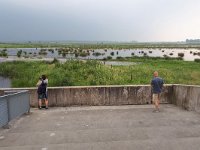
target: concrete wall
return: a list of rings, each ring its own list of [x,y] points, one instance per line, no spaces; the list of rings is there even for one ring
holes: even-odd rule
[[[200,86],[181,85],[173,85],[173,95],[172,104],[174,104],[187,110],[200,112]]]
[[[120,105],[141,104],[150,104],[151,102],[151,87],[149,86],[142,85],[134,86],[136,85],[132,86],[95,86],[73,87],[56,87],[48,88],[49,106],[58,106],[89,105],[93,106],[92,105],[96,106],[101,105]],[[12,89],[0,89],[0,91],[9,90],[21,90],[26,89],[30,91],[30,101],[32,107],[37,107],[38,103],[37,98],[37,89],[35,88],[16,88]],[[172,89],[173,89],[172,85],[166,85],[161,96],[161,102],[164,103],[171,103],[172,101]]]

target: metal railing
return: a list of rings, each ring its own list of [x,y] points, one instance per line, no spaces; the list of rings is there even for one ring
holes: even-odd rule
[[[0,127],[2,127],[8,124],[11,120],[24,114],[30,111],[30,95],[28,91],[14,91],[16,92],[10,91],[4,91],[5,95],[4,96],[0,96]]]

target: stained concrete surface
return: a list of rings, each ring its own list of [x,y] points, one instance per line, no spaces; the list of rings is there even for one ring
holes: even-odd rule
[[[152,113],[153,107],[152,105],[140,105],[118,106],[104,106],[82,107],[51,108],[48,110],[44,110],[32,109],[30,115],[26,115],[16,120],[12,123],[10,129],[0,129],[0,150],[78,150],[200,150],[200,114],[195,112],[186,111],[173,105],[166,104],[161,106],[161,112],[157,113]]]
[[[75,106],[80,106],[84,105],[89,106],[114,106],[140,104],[150,104],[152,99],[151,96],[152,96],[151,87],[150,85],[104,85],[100,86],[80,86],[58,87],[49,87],[48,90],[48,94],[49,106],[54,107],[67,107],[77,105]],[[37,88],[9,88],[5,89],[0,89],[0,92],[3,91],[29,90],[30,96],[30,101],[31,107],[37,107],[38,105],[37,92]],[[171,85],[165,85],[163,89],[163,91],[161,95],[161,103],[171,103],[173,92],[173,86]]]

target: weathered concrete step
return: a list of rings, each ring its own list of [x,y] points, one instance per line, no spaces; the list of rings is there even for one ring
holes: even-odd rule
[[[45,150],[56,149],[85,150],[83,149],[106,150],[117,149],[124,150],[135,149],[148,150],[155,149],[164,150],[195,149],[200,146],[200,114],[183,110],[171,105],[162,105],[161,113],[152,113],[153,106],[123,106],[86,108],[74,108],[62,109],[58,108],[47,110],[34,110],[30,116],[25,116],[21,118],[8,130],[2,134],[0,128],[0,135],[2,135],[6,138],[0,140],[0,150],[35,149],[49,148]]]
[[[56,121],[48,121],[48,125],[44,122],[42,121],[37,123],[31,122],[29,123],[34,123],[34,126],[32,126],[25,124],[14,129],[15,130],[10,130],[9,134],[10,133],[23,133],[42,132],[47,131],[51,132],[55,131],[66,132],[84,130],[89,130],[114,129],[118,129],[123,128],[128,129],[135,128],[161,128],[165,129],[173,126],[173,128],[186,128],[186,129],[192,124],[193,129],[194,128],[200,128],[200,120],[196,120],[192,119],[181,121],[177,119],[178,120],[171,120],[169,123],[169,119],[163,118],[164,119],[159,119],[155,125],[155,120],[151,120],[150,118],[146,120],[141,119],[139,120],[131,119],[133,120],[127,119],[125,119],[121,122],[119,122],[111,120],[107,120],[106,123],[101,120],[92,122],[84,121],[85,120],[79,121],[66,121],[64,122],[60,121],[54,122]]]
[[[87,143],[92,142],[90,143],[101,142],[126,141],[133,140],[133,141],[154,140],[158,139],[157,140],[161,139],[165,140],[172,139],[176,140],[182,138],[199,138],[200,140],[200,126],[194,127],[194,125],[192,129],[187,127],[179,127],[175,128],[170,126],[166,127],[139,127],[135,128],[133,125],[133,128],[123,128],[101,129],[90,129],[86,130],[68,131],[50,131],[38,132],[16,133],[9,133],[9,134],[5,136],[5,140],[0,140],[0,147],[13,146],[36,145],[42,145],[44,141],[41,139],[44,139],[46,144],[53,144],[76,143]]]
[[[91,107],[81,108],[70,108],[69,110],[63,109],[52,109],[45,111],[33,110],[33,113],[29,116],[20,119],[20,123],[16,124],[14,130],[10,130],[10,133],[36,132],[39,131],[41,132],[46,131],[69,131],[97,129],[125,128],[150,127],[155,127],[155,128],[172,126],[175,128],[192,126],[196,126],[200,125],[199,114],[183,110],[171,105],[162,105],[160,113],[152,113],[153,106],[127,106],[101,107],[101,109],[97,107],[95,108]],[[20,125],[21,122],[24,125]],[[184,119],[182,118],[184,115]],[[114,109],[107,109],[112,108]]]
[[[45,144],[45,140],[43,144],[39,145],[20,146],[0,147],[0,150],[57,150],[106,150],[199,150],[200,144],[200,138],[188,138],[180,139],[182,138],[174,140],[175,139],[156,139],[139,141],[135,140],[123,141],[101,142],[97,142],[93,143],[92,142],[86,143],[75,143],[55,144]]]

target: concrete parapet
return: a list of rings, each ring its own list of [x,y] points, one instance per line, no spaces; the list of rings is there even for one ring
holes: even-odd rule
[[[119,105],[133,105],[146,104],[150,104],[152,99],[151,87],[148,85],[123,85],[119,86],[87,86],[65,87],[48,87],[49,106],[63,107],[68,106],[72,106],[76,105],[79,106],[84,105],[88,106]],[[188,85],[179,85],[165,85],[161,97],[161,103],[167,103],[174,104],[187,110],[193,111],[200,112],[200,86]],[[4,91],[29,90],[30,96],[30,103],[32,107],[37,107],[38,103],[37,96],[37,88],[5,88],[0,90],[0,95],[4,95]]]
[[[200,112],[200,86],[188,85],[174,85],[173,88],[173,95],[172,104],[174,104],[187,110],[193,111]]]
[[[131,105],[136,104],[134,105],[143,104],[150,104],[152,99],[151,86],[147,85],[124,85],[122,86],[88,86],[66,87],[52,87],[48,88],[49,106],[63,107],[68,106],[79,105],[77,106],[84,105],[90,106],[115,105]],[[30,94],[30,102],[32,107],[37,107],[38,104],[37,99],[37,89],[35,88],[13,88],[11,89],[0,89],[0,91],[11,90],[20,90],[24,89],[29,90]],[[161,103],[172,103],[172,97],[173,89],[172,85],[165,85],[163,92],[161,96]]]

